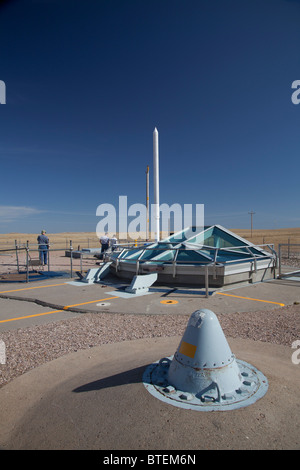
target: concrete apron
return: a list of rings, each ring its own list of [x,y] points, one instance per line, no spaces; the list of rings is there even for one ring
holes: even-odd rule
[[[30,449],[177,450],[220,449],[300,449],[299,425],[300,407],[297,399],[300,385],[299,366],[292,363],[291,357],[293,352],[291,348],[267,343],[227,338],[232,351],[237,358],[249,362],[265,374],[269,382],[269,388],[265,396],[250,406],[236,410],[205,412],[182,409],[158,400],[147,391],[142,381],[143,374],[147,366],[160,358],[174,354],[182,337],[137,340],[104,345],[70,354],[45,364],[24,374],[0,389],[0,449]]]

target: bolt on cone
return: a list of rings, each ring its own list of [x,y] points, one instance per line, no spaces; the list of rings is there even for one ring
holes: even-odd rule
[[[207,309],[202,309],[194,312],[190,318],[187,327],[169,368],[168,379],[169,384],[180,390],[196,394],[200,397],[204,397],[207,392],[211,396],[217,399],[239,388],[243,381],[238,365],[226,339],[220,324],[215,314],[211,311]]]

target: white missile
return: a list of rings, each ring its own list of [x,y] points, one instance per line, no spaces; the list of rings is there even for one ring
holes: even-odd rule
[[[155,241],[158,242],[160,237],[159,238],[160,228],[160,221],[159,198],[159,153],[158,136],[158,132],[156,126],[153,133],[153,163],[154,185],[154,221]]]

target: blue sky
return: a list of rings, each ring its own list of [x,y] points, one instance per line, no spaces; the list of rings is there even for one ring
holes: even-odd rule
[[[0,79],[6,83],[6,104],[0,106],[0,156],[1,166],[0,233],[17,232],[34,233],[46,228],[47,232],[94,231],[99,220],[95,213],[99,204],[108,203],[118,207],[119,195],[126,195],[129,204],[145,202],[145,170],[150,166],[150,202],[153,202],[152,161],[152,133],[156,126],[159,132],[160,168],[160,203],[205,204],[205,224],[221,224],[228,228],[250,228],[250,210],[254,211],[254,228],[300,227],[299,194],[300,106],[292,103],[292,82],[300,79],[300,0],[17,0],[5,2],[0,8]]]

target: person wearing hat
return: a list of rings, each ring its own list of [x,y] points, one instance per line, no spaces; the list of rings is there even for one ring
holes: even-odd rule
[[[37,239],[39,245],[39,249],[40,259],[42,265],[47,265],[47,254],[49,247],[49,239],[46,235],[46,231],[42,229],[41,233],[42,234],[38,236]]]

